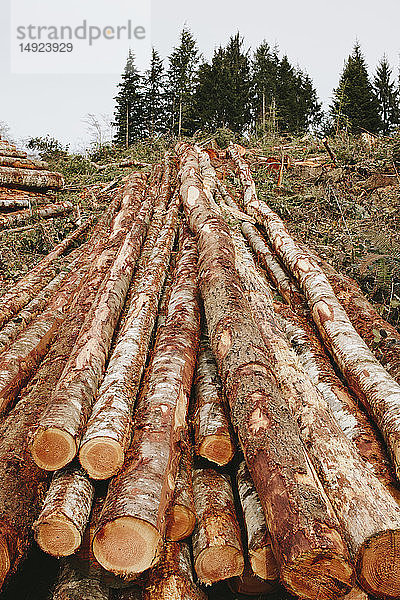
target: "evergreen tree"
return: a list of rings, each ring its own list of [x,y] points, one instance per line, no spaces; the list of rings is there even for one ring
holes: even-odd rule
[[[115,99],[116,103],[113,126],[117,129],[113,140],[118,144],[128,146],[144,136],[144,100],[142,86],[142,78],[135,65],[135,60],[132,51],[129,52],[124,72],[122,76],[122,81],[118,84],[119,92]]]
[[[253,57],[252,66],[252,81],[253,85],[252,108],[253,117],[256,124],[256,129],[259,125],[263,131],[265,131],[270,107],[276,106],[277,90],[277,83],[279,64],[278,48],[271,49],[268,43],[265,40],[256,50]]]
[[[192,102],[195,86],[195,78],[199,61],[199,54],[196,42],[191,33],[188,29],[184,28],[181,33],[179,46],[175,48],[169,58],[169,67],[167,73],[167,78],[166,95],[168,106],[168,115],[169,125],[171,133],[178,135],[187,131],[189,116],[192,110]]]
[[[386,56],[384,56],[378,65],[375,77],[374,78],[374,87],[380,106],[380,115],[382,122],[382,131],[386,136],[393,125],[399,124],[400,120],[399,94],[399,90],[396,90],[394,81],[392,79],[392,70]]]
[[[369,79],[366,62],[361,50],[360,45],[356,43],[352,53],[348,58],[341,76],[338,87],[334,91],[334,96],[330,111],[333,121],[336,126],[342,126],[347,123],[353,132],[358,132],[363,129],[373,133],[379,132],[381,125],[381,121],[379,113],[379,103]]]
[[[166,128],[166,111],[165,102],[164,79],[165,79],[162,61],[158,52],[153,47],[150,66],[145,75],[143,87],[144,93],[144,116],[146,131],[147,136],[165,132]]]

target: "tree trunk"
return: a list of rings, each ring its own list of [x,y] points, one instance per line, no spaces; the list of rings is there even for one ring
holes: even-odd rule
[[[52,595],[52,600],[107,600],[111,597],[109,588],[104,584],[95,579],[92,579],[84,576],[71,566],[69,561],[65,560],[61,562],[59,575],[56,582],[54,591]]]
[[[5,215],[0,215],[0,230],[3,230],[25,224],[28,221],[32,219],[46,219],[60,216],[64,216],[72,212],[74,208],[72,202],[67,201],[56,204],[52,204],[37,207],[33,210],[24,210],[15,212]]]
[[[25,189],[51,189],[56,190],[61,189],[64,185],[64,177],[59,173],[41,170],[24,169],[0,166],[0,185],[4,186],[8,186]]]
[[[0,211],[6,211],[16,209],[22,209],[29,208],[29,200],[21,198],[17,198],[3,199],[0,194]]]
[[[133,284],[129,308],[124,320],[102,384],[98,394],[82,440],[79,456],[81,463],[91,476],[96,479],[105,479],[115,474],[122,466],[131,438],[131,421],[133,408],[146,360],[147,353],[156,318],[157,310],[171,254],[176,232],[179,201],[176,199],[171,202],[166,222],[160,233],[158,226],[153,233],[160,236],[152,249],[153,238],[151,229],[143,251],[144,259],[139,265]]]
[[[49,195],[40,193],[13,189],[0,186],[0,207],[5,208],[27,208],[30,206],[36,206],[48,203],[49,201]]]
[[[70,356],[58,383],[49,400],[48,407],[41,417],[34,438],[31,449],[34,459],[40,467],[49,470],[55,470],[63,467],[73,459],[79,447],[80,436],[90,414],[93,399],[104,371],[114,332],[126,297],[133,272],[147,229],[152,209],[152,201],[148,198],[143,203],[136,220],[124,228],[124,240],[110,268],[103,279],[81,329]],[[132,193],[142,197],[145,179],[138,180],[134,189],[129,191],[128,196]]]
[[[201,342],[197,365],[197,369],[194,387],[194,404],[192,417],[194,432],[194,446],[196,454],[205,458],[219,465],[227,465],[234,456],[235,447],[228,417],[226,403],[221,383],[213,355],[209,345],[208,338],[205,334]]]
[[[195,526],[196,518],[194,503],[192,475],[193,461],[188,430],[185,435],[185,440],[182,444],[181,455],[176,481],[173,498],[169,509],[166,533],[166,539],[169,541],[179,541],[184,539],[191,535]]]
[[[11,157],[5,157],[0,155],[0,167],[11,167],[15,169],[21,170],[25,169],[38,170],[47,170],[49,166],[45,161],[41,161],[32,159],[25,158]]]
[[[163,599],[174,600],[206,600],[206,594],[194,583],[189,545],[184,542],[166,542],[164,547],[160,561],[149,573],[148,584],[144,593],[143,600],[159,600]]]
[[[339,534],[339,525],[310,464],[301,441],[298,427],[277,384],[266,355],[266,347],[252,315],[250,306],[244,295],[235,267],[235,250],[227,227],[220,216],[212,211],[198,181],[198,163],[194,151],[185,143],[178,146],[181,163],[181,193],[185,212],[192,230],[196,234],[199,248],[199,281],[204,303],[212,348],[230,406],[232,423],[237,432],[248,466],[267,518],[276,558],[280,566],[285,585],[293,592],[309,599],[328,599],[346,593],[352,586],[353,572],[348,560],[347,550]]]
[[[94,495],[94,487],[82,469],[70,467],[54,473],[41,513],[33,526],[36,540],[42,550],[54,556],[68,556],[72,554],[80,547],[85,529],[89,521]]]
[[[353,327],[345,311],[335,295],[325,275],[314,260],[295,241],[288,232],[282,220],[265,203],[258,200],[254,183],[248,165],[239,155],[234,146],[230,146],[230,154],[237,164],[244,189],[244,203],[247,211],[256,218],[265,228],[271,245],[288,270],[293,275],[306,296],[314,319],[322,338],[332,354],[337,364],[354,392],[359,396],[377,424],[390,451],[398,478],[400,473],[400,387],[377,360]]]
[[[212,469],[194,469],[193,474],[193,486],[197,521],[193,536],[193,553],[195,570],[200,581],[207,585],[232,577],[242,575],[244,568],[244,561],[240,529],[236,516],[233,494],[228,476],[218,473]]]
[[[279,579],[279,568],[273,553],[271,539],[266,524],[262,506],[247,468],[244,461],[238,466],[237,477],[237,484],[246,527],[249,558],[252,570],[259,578],[273,582]]]
[[[184,234],[169,301],[166,322],[157,336],[151,364],[147,372],[135,416],[135,433],[132,445],[121,473],[111,482],[93,544],[93,551],[100,564],[112,572],[125,576],[143,571],[156,563],[159,558],[160,545],[165,532],[167,513],[174,491],[180,455],[179,447],[186,427],[187,411],[197,351],[200,325],[195,243],[189,234]]]

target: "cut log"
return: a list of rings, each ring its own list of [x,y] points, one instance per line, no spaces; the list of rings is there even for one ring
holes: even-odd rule
[[[238,466],[237,477],[238,490],[246,527],[249,558],[253,573],[263,580],[267,580],[273,582],[279,579],[279,569],[273,553],[271,539],[266,524],[262,506],[247,468],[244,461]]]
[[[24,210],[11,213],[7,215],[0,215],[0,229],[3,230],[10,228],[17,227],[24,224],[28,221],[34,219],[47,219],[67,215],[74,211],[73,203],[67,201],[56,204],[52,204],[37,207],[33,210]]]
[[[236,516],[233,494],[230,482],[227,476],[218,473],[212,469],[194,469],[193,474],[193,484],[197,521],[192,540],[195,571],[200,581],[207,585],[229,578],[242,575],[244,568],[244,561],[240,529]]]
[[[49,189],[56,190],[61,189],[64,185],[64,177],[59,173],[42,170],[35,170],[23,168],[16,168],[0,166],[0,185],[4,186],[8,186],[25,189]]]
[[[61,562],[59,575],[56,582],[54,591],[52,595],[52,600],[109,600],[111,597],[109,588],[105,584],[98,581],[84,576],[71,566],[69,561],[65,560]]]
[[[39,466],[47,470],[56,470],[68,464],[77,453],[80,435],[89,415],[94,395],[102,375],[114,333],[126,296],[133,271],[147,228],[150,205],[145,200],[133,225],[128,215],[119,223],[120,234],[124,234],[124,240],[116,256],[113,249],[106,248],[98,260],[100,265],[90,283],[94,299],[67,363],[56,387],[49,399],[49,403],[39,422],[31,446],[32,455]],[[144,179],[140,177],[136,183],[140,191],[132,190],[137,194],[143,193]],[[109,261],[113,261],[112,267],[105,269]],[[86,286],[85,293],[89,294]]]
[[[192,568],[189,545],[184,542],[167,542],[164,546],[160,562],[149,572],[149,577],[148,584],[144,593],[143,600],[159,600],[163,599],[174,600],[206,600],[207,596],[194,582]]]
[[[54,474],[41,512],[33,527],[37,543],[47,553],[58,557],[71,555],[78,549],[82,542],[83,534],[88,524],[94,496],[94,487],[83,470],[75,467],[69,467]]]
[[[29,200],[20,198],[16,198],[4,199],[0,196],[0,210],[2,211],[7,210],[5,211],[11,210],[29,208]]]
[[[192,417],[194,432],[194,446],[196,454],[205,458],[219,465],[227,465],[234,456],[235,446],[227,413],[227,408],[220,379],[212,352],[209,346],[208,336],[205,335],[201,341],[194,388],[194,404]]]
[[[168,520],[166,532],[166,539],[169,541],[179,541],[184,539],[192,534],[195,524],[196,519],[194,503],[192,475],[193,462],[192,457],[192,450],[190,446],[188,431],[185,435],[185,440],[182,444],[182,451],[173,498],[168,515]]]
[[[200,325],[195,241],[185,233],[169,300],[167,320],[156,340],[153,357],[145,379],[135,416],[135,433],[132,445],[120,474],[111,482],[93,544],[93,551],[99,563],[113,573],[126,576],[143,571],[158,562],[161,542],[165,532],[168,508],[173,496],[180,455],[179,446],[185,431],[188,405],[197,351]]]
[[[199,248],[199,281],[205,309],[212,348],[230,407],[232,424],[237,432],[251,475],[260,498],[269,527],[275,555],[280,566],[284,583],[294,593],[308,599],[330,599],[345,593],[352,587],[353,570],[348,561],[347,549],[339,533],[339,524],[310,464],[300,437],[300,431],[277,384],[266,354],[265,344],[255,322],[235,268],[235,251],[228,228],[218,213],[212,211],[198,181],[198,163],[195,152],[185,143],[178,146],[181,163],[181,193],[184,209],[192,231],[196,234]]]
[[[79,458],[82,465],[94,479],[105,479],[115,474],[122,466],[131,438],[131,421],[133,408],[146,360],[147,352],[155,322],[158,306],[167,270],[176,233],[179,200],[177,198],[171,203],[165,225],[160,233],[158,225],[150,234],[143,251],[143,258],[140,262],[133,284],[129,308],[124,320],[102,384],[99,391],[81,443]],[[153,248],[152,247],[157,231],[159,236]]]
[[[301,247],[292,237],[277,214],[272,211],[266,203],[258,200],[254,183],[248,164],[240,157],[234,145],[230,147],[230,153],[238,167],[244,190],[244,202],[247,212],[256,218],[265,228],[272,247],[305,294],[312,312],[313,319],[325,343],[352,389],[360,398],[374,419],[386,442],[395,466],[397,476],[400,476],[400,385],[395,381],[378,361],[354,328],[325,275],[316,262]]]
[[[276,379],[299,425],[302,439],[315,469],[340,522],[341,528],[357,567],[358,579],[364,589],[373,595],[383,597],[400,595],[400,583],[397,566],[400,561],[396,548],[400,546],[400,508],[397,502],[361,459],[354,445],[345,435],[335,420],[328,404],[301,368],[278,327],[274,315],[272,299],[259,276],[259,291],[254,293],[244,278],[253,278],[252,287],[256,288],[257,273],[255,265],[250,254],[245,255],[237,243],[236,250],[237,264],[259,324],[260,329],[269,352],[270,363],[274,365]]]
[[[269,581],[260,578],[252,572],[251,566],[247,565],[246,564],[244,573],[239,577],[235,577],[227,581],[230,590],[235,594],[248,597],[256,596],[258,599],[263,598],[267,595],[275,591],[279,585],[277,581]],[[279,595],[279,600],[283,600],[283,596]]]
[[[44,161],[26,158],[10,157],[0,156],[0,167],[11,167],[15,169],[21,170],[25,169],[42,170],[47,170],[49,165]]]

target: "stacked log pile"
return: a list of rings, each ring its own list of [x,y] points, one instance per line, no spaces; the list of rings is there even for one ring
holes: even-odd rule
[[[218,178],[207,152],[182,142],[154,168],[149,178],[133,173],[113,194],[112,202],[83,245],[69,253],[60,272],[54,272],[54,263],[89,224],[55,249],[5,296],[0,304],[0,395],[3,417],[0,432],[0,579],[5,589],[33,542],[60,561],[59,575],[51,593],[54,600],[95,599],[198,600],[249,596],[322,600],[400,597],[400,495],[397,480],[400,469],[400,388],[398,380],[399,350],[395,343],[376,346],[371,327],[398,343],[399,333],[376,314],[358,288],[290,236],[282,220],[258,196],[249,166],[235,144],[215,164],[224,171],[224,160],[236,167],[242,186],[242,202],[238,204]],[[28,157],[13,155],[27,168]]]

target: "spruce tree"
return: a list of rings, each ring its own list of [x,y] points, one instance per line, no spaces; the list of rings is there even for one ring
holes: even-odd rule
[[[382,132],[386,135],[389,133],[393,125],[399,124],[400,120],[399,94],[399,90],[396,90],[395,84],[392,78],[392,70],[386,56],[383,56],[378,65],[374,79],[374,89],[379,101],[380,109],[380,115],[382,123]]]
[[[366,62],[361,50],[360,45],[356,43],[351,54],[346,61],[338,86],[334,91],[333,101],[330,109],[333,125],[341,127],[349,125],[351,131],[358,133],[364,129],[372,133],[379,133],[382,124],[379,113],[379,103],[369,78]]]
[[[169,67],[167,73],[167,77],[166,94],[169,126],[171,133],[179,136],[183,133],[186,133],[189,126],[188,120],[192,109],[192,103],[195,86],[195,78],[199,61],[199,53],[197,48],[197,44],[189,29],[185,28],[181,31],[180,40],[180,44],[174,49],[169,58]]]
[[[267,126],[268,116],[269,110],[272,106],[276,106],[277,90],[277,80],[279,65],[278,49],[276,47],[272,50],[267,42],[265,41],[255,50],[252,62],[252,81],[253,85],[252,106],[252,111],[256,129],[260,128],[264,133]]]
[[[146,135],[151,136],[158,134],[164,133],[166,129],[166,119],[165,92],[164,88],[165,78],[162,60],[158,52],[153,47],[152,52],[150,67],[146,72],[143,85],[144,109],[144,118],[146,131]]]
[[[142,78],[135,65],[134,55],[130,49],[128,56],[124,72],[121,81],[118,85],[119,91],[118,95],[114,98],[116,102],[113,125],[116,129],[114,140],[116,144],[128,146],[144,136],[144,100],[142,86]]]

